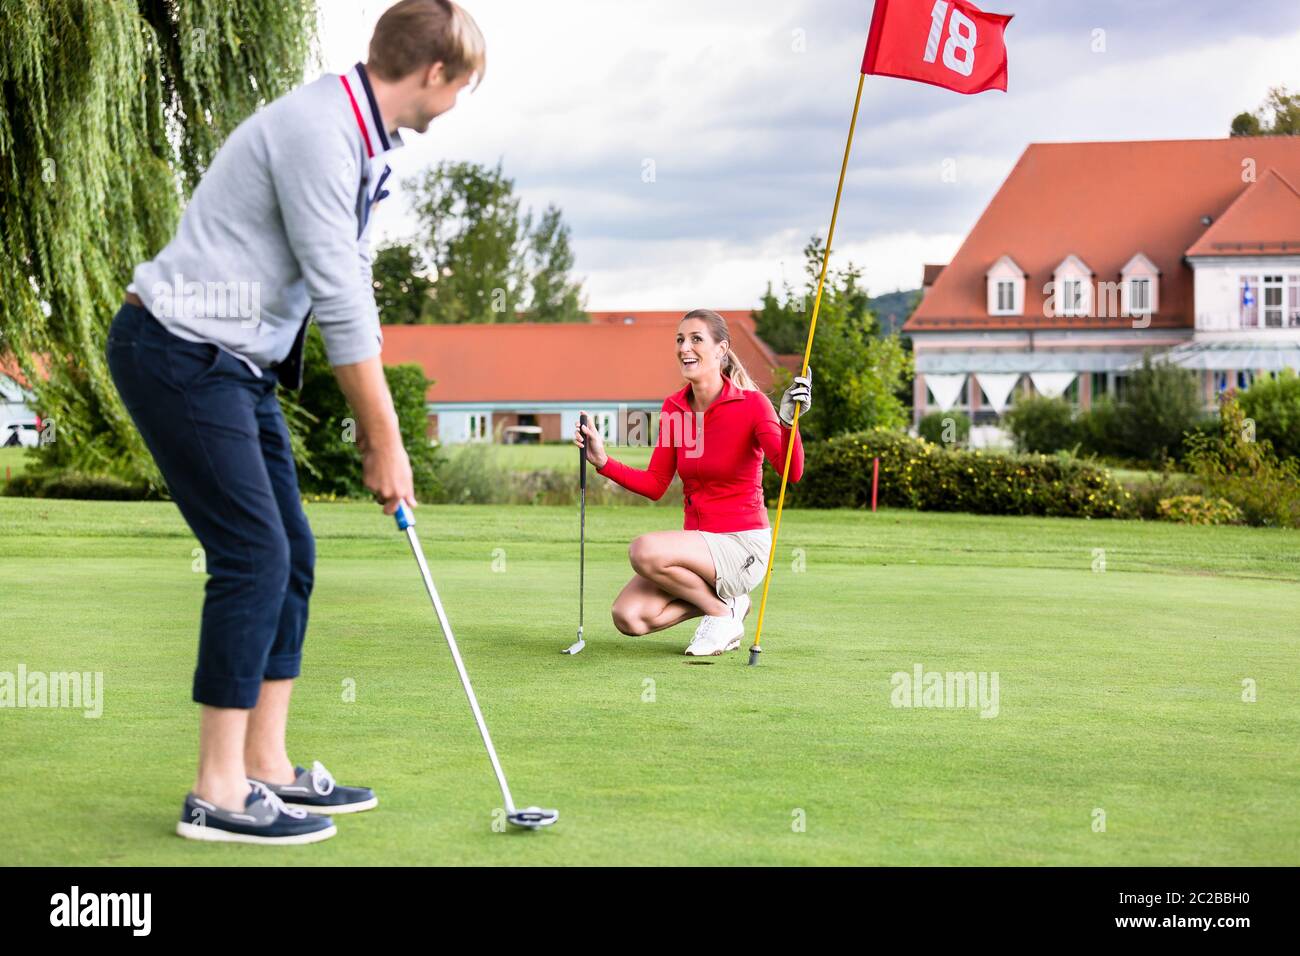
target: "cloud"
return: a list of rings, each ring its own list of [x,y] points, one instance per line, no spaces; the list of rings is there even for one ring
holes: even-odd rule
[[[578,274],[586,276],[590,308],[735,307],[755,303],[767,280],[780,281],[782,261],[797,278],[800,251],[809,234],[826,231],[872,4],[832,1],[567,0],[559,5],[523,0],[465,0],[489,39],[489,70],[484,85],[395,156],[395,172],[402,178],[441,160],[501,161],[527,203],[538,209],[555,202],[573,228]],[[1290,0],[1228,4],[1215,0],[1094,0],[1069,4],[1058,0],[986,1],[983,8],[1017,13],[1009,30],[1011,91],[968,97],[888,78],[868,77],[837,242],[841,254],[865,265],[873,292],[918,285],[922,263],[948,259],[1030,141],[1223,137],[1234,114],[1259,105],[1270,85],[1300,86],[1300,9]],[[386,3],[322,0],[325,67],[338,72],[363,56],[370,31]],[[380,236],[406,236],[415,226],[400,200],[380,213]],[[654,182],[645,182],[646,161],[654,161]]]

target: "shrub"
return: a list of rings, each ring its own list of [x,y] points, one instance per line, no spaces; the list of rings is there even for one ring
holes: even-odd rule
[[[1293,369],[1286,369],[1276,378],[1257,379],[1250,388],[1240,393],[1238,400],[1244,413],[1255,422],[1257,439],[1269,440],[1280,458],[1300,458],[1300,377]]]
[[[152,496],[150,488],[142,483],[133,483],[114,476],[86,474],[72,471],[62,471],[50,473],[26,473],[11,479],[4,487],[4,495],[18,497],[119,501],[143,500]]]
[[[807,445],[804,478],[787,490],[789,504],[807,507],[865,507],[871,504],[872,458],[880,457],[880,504],[923,510],[962,511],[985,514],[1117,517],[1124,513],[1125,492],[1105,469],[1067,456],[1007,455],[965,451],[947,452],[923,440],[880,428]],[[768,471],[764,491],[773,502],[779,486],[779,474]]]
[[[1052,398],[1033,396],[1017,401],[1003,417],[1003,424],[1013,436],[1018,451],[1030,453],[1050,453],[1075,447],[1078,443],[1078,431],[1075,424],[1073,411],[1069,403],[1062,398]]]
[[[498,465],[493,447],[486,444],[470,444],[459,448],[441,458],[438,465],[438,494],[432,500],[455,504],[474,504],[499,503],[510,473]]]
[[[1208,495],[1226,499],[1238,508],[1246,522],[1253,525],[1300,528],[1300,459],[1279,460],[1269,440],[1253,441],[1253,430],[1248,427],[1241,407],[1232,394],[1221,397],[1219,434],[1211,436],[1196,434],[1189,436],[1188,463]]]
[[[1180,496],[1201,494],[1201,487],[1194,477],[1168,468],[1154,476],[1144,476],[1138,480],[1121,481],[1121,485],[1125,490],[1125,516],[1149,520],[1158,520],[1162,518],[1160,504],[1164,500]]]
[[[948,448],[953,448],[964,444],[968,441],[971,428],[971,420],[965,413],[959,410],[931,412],[923,417],[918,424],[919,435],[930,443]]]
[[[1081,412],[1075,423],[1075,433],[1082,450],[1090,454],[1101,457],[1123,457],[1123,453],[1119,450],[1116,440],[1116,424],[1118,416],[1116,405],[1108,396],[1102,396],[1094,401],[1090,409]]]
[[[1234,504],[1222,498],[1208,498],[1198,495],[1185,495],[1161,500],[1158,509],[1160,518],[1166,520],[1195,525],[1217,525],[1242,523],[1242,513]]]
[[[1132,460],[1158,462],[1166,458],[1181,458],[1184,451],[1184,436],[1205,417],[1199,381],[1195,373],[1163,362],[1154,363],[1147,354],[1141,368],[1133,373],[1121,399],[1115,407],[1110,437],[1115,453]]]

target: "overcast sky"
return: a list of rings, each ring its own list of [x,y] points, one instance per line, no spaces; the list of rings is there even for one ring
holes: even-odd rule
[[[394,155],[394,174],[403,178],[442,160],[501,161],[527,206],[559,205],[570,227],[589,310],[743,308],[756,304],[767,282],[801,278],[801,247],[813,232],[825,236],[873,0],[465,0],[487,37],[488,69],[484,85]],[[923,262],[947,262],[1028,142],[1222,137],[1236,113],[1258,107],[1273,84],[1300,90],[1300,5],[1294,0],[988,0],[982,9],[1016,15],[1008,29],[1009,91],[968,96],[891,78],[868,77],[832,261],[858,263],[873,294],[919,286]],[[386,0],[321,0],[323,69],[339,73],[364,57],[370,33]],[[399,190],[378,216],[376,239],[404,239],[415,226]],[[643,181],[648,160],[654,163],[654,182]],[[956,181],[942,175],[948,160]]]

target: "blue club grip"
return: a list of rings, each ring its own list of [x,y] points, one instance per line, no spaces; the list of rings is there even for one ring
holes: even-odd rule
[[[398,529],[403,531],[415,525],[415,520],[410,508],[404,502],[400,502],[394,514]]]

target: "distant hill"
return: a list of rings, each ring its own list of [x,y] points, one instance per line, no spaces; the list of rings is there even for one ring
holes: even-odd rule
[[[898,332],[918,302],[921,289],[905,291],[898,291],[877,296],[869,300],[870,307],[877,316],[882,336]]]

